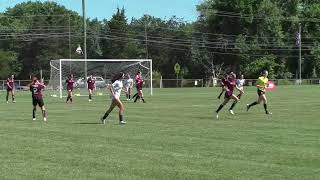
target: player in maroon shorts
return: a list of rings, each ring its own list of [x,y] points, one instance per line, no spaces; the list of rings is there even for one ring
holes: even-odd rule
[[[73,90],[75,81],[73,79],[73,75],[72,73],[66,81],[67,86],[67,90],[68,96],[66,102],[67,104],[70,99],[71,104],[73,101],[73,97],[72,99],[73,94]]]
[[[89,95],[89,101],[92,101],[92,94],[95,88],[95,82],[92,76],[92,75],[88,78],[87,82],[87,86]]]
[[[136,99],[133,101],[135,102],[139,99],[141,98],[144,104],[145,102],[145,101],[143,97],[143,93],[142,90],[144,82],[144,80],[143,80],[141,71],[138,71],[135,78],[136,82],[136,85],[137,93],[138,94],[134,95],[133,99],[136,95]]]
[[[229,107],[229,111],[233,116],[234,114],[233,109],[239,100],[239,98],[235,95],[233,93],[234,89],[236,89],[240,92],[244,94],[244,92],[236,86],[236,75],[233,73],[231,73],[227,81],[225,82],[224,86],[225,92],[225,97],[224,101],[219,107],[216,111],[216,118],[218,119],[219,117],[218,112],[231,100],[229,99],[233,99],[234,101],[230,108]]]
[[[11,93],[12,98],[12,102],[15,103],[15,97],[14,93],[15,94],[14,92],[15,88],[14,79],[14,75],[10,75],[12,76],[8,77],[6,84],[7,86],[7,90],[6,101],[8,104],[9,97],[9,93]]]
[[[37,77],[33,77],[33,81],[31,85],[30,86],[30,91],[32,92],[32,96],[33,112],[33,120],[36,120],[35,113],[36,115],[37,104],[41,108],[43,117],[44,122],[45,121],[47,121],[47,117],[45,108],[42,94],[42,90],[46,87],[43,83],[40,83],[37,79]]]

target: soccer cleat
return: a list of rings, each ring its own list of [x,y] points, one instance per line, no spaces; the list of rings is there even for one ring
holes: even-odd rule
[[[45,116],[43,119],[46,123],[47,119]]]
[[[120,121],[119,124],[122,125],[127,123],[124,121]]]
[[[33,121],[37,120],[35,119],[37,118],[33,118]]]
[[[15,99],[13,102],[14,103],[16,103]]]
[[[230,114],[234,115],[235,113],[234,114],[233,110],[229,110]]]
[[[250,107],[250,105],[248,104],[245,106],[247,107],[247,111],[249,111]]]
[[[100,119],[103,125],[104,124],[106,123],[106,120],[102,118]]]
[[[272,112],[267,111],[266,114],[268,115],[272,115]]]
[[[217,113],[216,115],[216,119],[219,119],[219,114]]]
[[[91,102],[93,100],[89,99],[88,101]]]
[[[10,102],[6,101],[7,104]]]

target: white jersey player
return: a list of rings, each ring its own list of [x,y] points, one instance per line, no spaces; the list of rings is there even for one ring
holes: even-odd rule
[[[131,100],[131,96],[132,92],[133,84],[134,81],[133,80],[130,76],[131,75],[127,74],[127,80],[125,82],[126,92],[126,96],[127,100]]]
[[[112,85],[109,85],[109,88],[112,95],[112,100],[111,104],[109,108],[101,119],[101,121],[104,125],[105,123],[107,118],[114,108],[116,105],[119,109],[119,122],[120,124],[124,124],[126,123],[123,118],[124,110],[124,106],[120,99],[121,92],[123,87],[123,85],[122,81],[124,77],[124,73],[120,73],[113,77],[112,81]]]
[[[238,88],[244,92],[244,88],[243,88],[245,84],[245,82],[244,75],[242,75],[239,77],[241,78],[236,80],[236,84],[237,88]],[[240,93],[237,97],[240,99],[243,94],[244,93]]]

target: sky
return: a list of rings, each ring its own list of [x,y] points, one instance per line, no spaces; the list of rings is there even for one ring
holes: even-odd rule
[[[128,19],[131,19],[131,17],[139,18],[145,14],[147,14],[164,19],[168,19],[174,15],[185,20],[189,22],[195,21],[198,15],[196,9],[196,5],[200,4],[204,0],[86,0],[86,7],[87,17],[92,19],[97,17],[100,21],[105,18],[109,20],[115,12],[117,7],[125,8]],[[50,1],[54,1],[64,6],[69,9],[76,11],[82,14],[82,0],[48,0]],[[4,12],[6,8],[11,7],[19,3],[29,1],[29,0],[0,0],[0,12]],[[37,0],[40,1],[49,1],[47,0]],[[30,0],[32,1],[38,1],[36,0]]]

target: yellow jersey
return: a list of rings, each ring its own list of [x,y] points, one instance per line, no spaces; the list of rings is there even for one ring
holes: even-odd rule
[[[262,77],[259,77],[256,83],[257,86],[259,90],[264,91],[266,91],[266,87],[268,83],[268,78],[266,77],[260,76]]]

